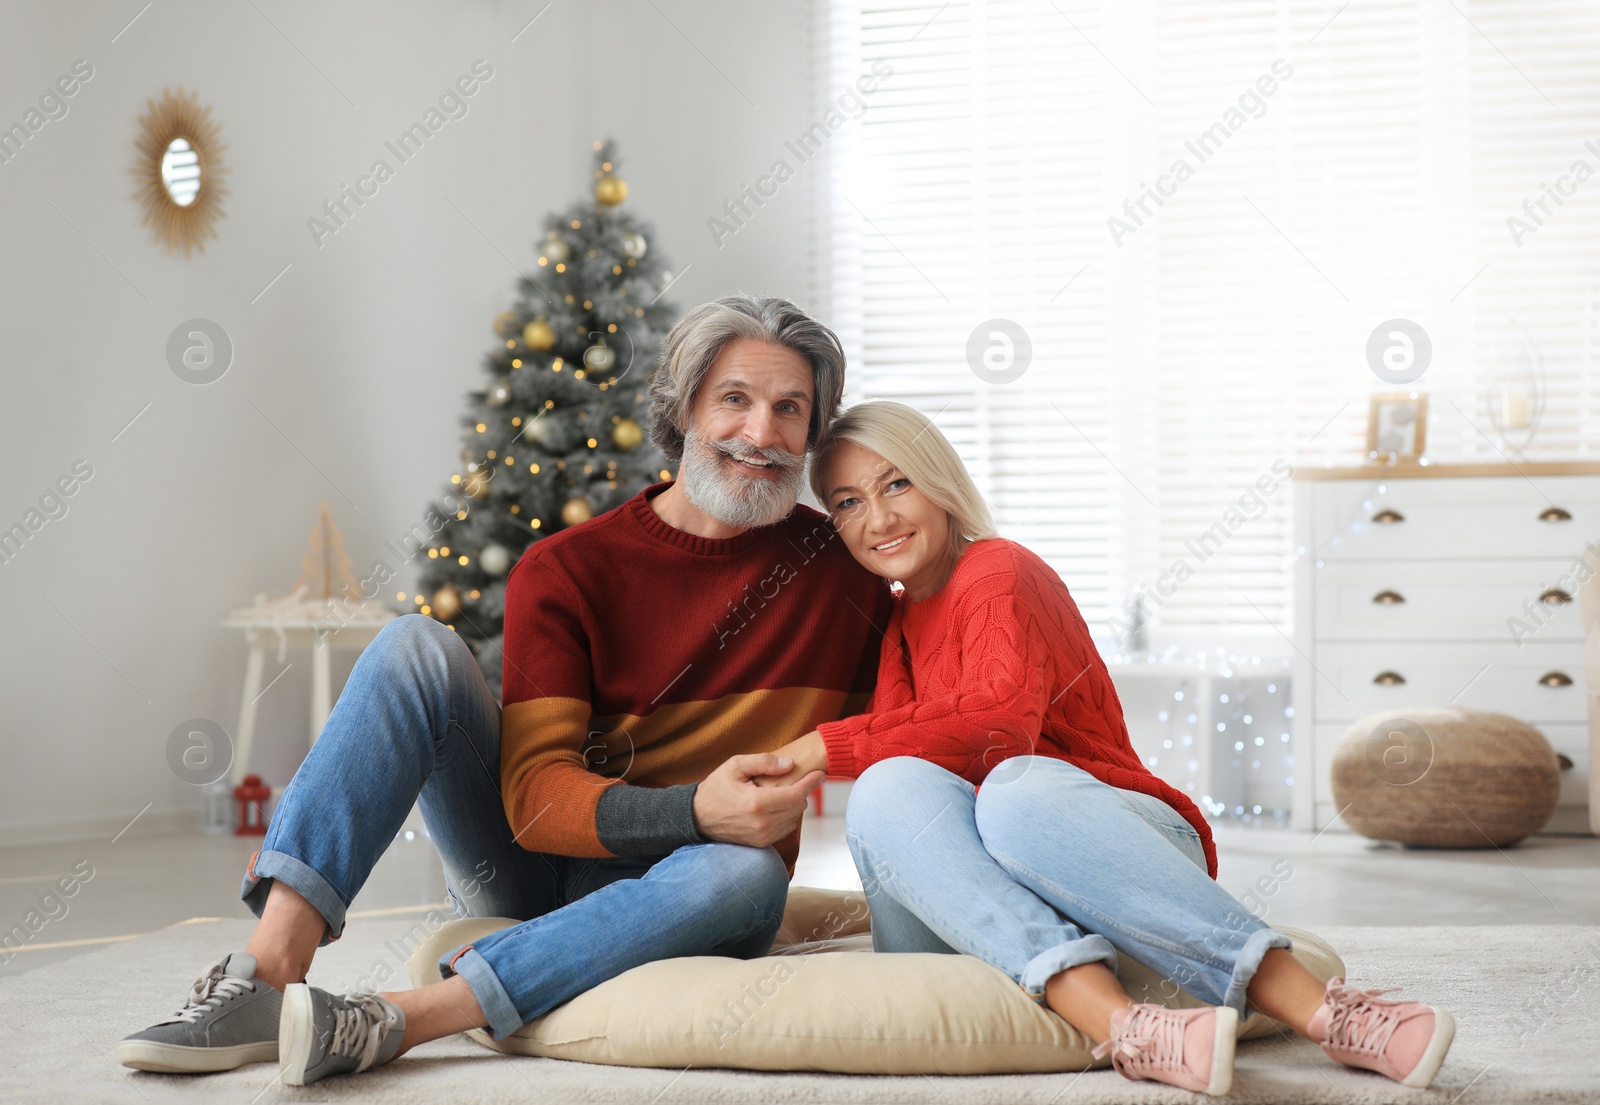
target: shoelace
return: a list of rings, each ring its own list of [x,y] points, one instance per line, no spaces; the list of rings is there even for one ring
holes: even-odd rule
[[[345,996],[346,1006],[334,1008],[335,1029],[329,1050],[334,1053],[358,1060],[357,1072],[365,1071],[375,1060],[378,1050],[391,1025],[386,1010],[375,993],[350,993]]]
[[[220,1007],[223,1002],[255,989],[254,981],[224,974],[223,965],[221,960],[211,966],[193,985],[187,1004],[161,1023],[197,1023],[202,1016]]]
[[[1101,1058],[1110,1053],[1115,1070],[1130,1075],[1156,1070],[1181,1070],[1183,1061],[1184,1022],[1155,1010],[1136,1005],[1118,1029],[1113,1027],[1110,1039],[1096,1046],[1092,1052],[1094,1058]]]
[[[1362,990],[1341,982],[1328,987],[1325,999],[1330,1009],[1325,1045],[1373,1058],[1381,1057],[1400,1022],[1399,1002],[1380,996],[1389,993],[1397,992],[1398,988]]]

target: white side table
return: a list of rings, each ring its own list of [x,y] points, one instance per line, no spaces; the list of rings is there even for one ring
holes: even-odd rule
[[[324,615],[314,619],[309,613],[272,610],[259,606],[235,611],[220,623],[226,628],[243,629],[249,648],[237,730],[237,746],[230,775],[232,786],[238,786],[247,774],[257,718],[258,702],[266,688],[261,687],[266,645],[276,642],[279,662],[284,662],[289,647],[311,649],[312,677],[308,744],[314,744],[332,710],[330,659],[333,648],[363,650],[396,615],[384,610],[362,611],[360,616],[337,623]]]

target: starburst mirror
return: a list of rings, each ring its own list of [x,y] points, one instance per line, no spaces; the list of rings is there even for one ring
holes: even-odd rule
[[[194,249],[204,251],[206,239],[217,236],[215,224],[223,215],[220,200],[228,192],[221,182],[226,173],[220,157],[226,148],[219,141],[220,127],[211,118],[210,107],[200,107],[197,93],[185,94],[181,86],[176,93],[164,88],[161,100],[150,100],[139,121],[140,131],[136,144],[138,154],[133,171],[138,184],[136,195],[143,208],[142,224],[151,227],[156,242],[165,244],[169,255],[181,248],[186,258]]]

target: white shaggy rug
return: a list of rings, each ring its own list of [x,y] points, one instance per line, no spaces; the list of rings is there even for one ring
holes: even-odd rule
[[[242,949],[255,923],[249,920],[198,919],[0,981],[0,1100],[9,1103],[113,1102],[134,1105],[194,1102],[252,1105],[277,1099],[440,1105],[458,1102],[620,1102],[632,1105],[714,1102],[912,1102],[1065,1105],[1072,1103],[1199,1102],[1200,1095],[1128,1081],[1111,1071],[1046,1075],[919,1078],[624,1068],[501,1055],[460,1036],[424,1045],[393,1063],[363,1075],[331,1078],[299,1090],[277,1083],[275,1064],[256,1064],[214,1076],[171,1076],[126,1070],[111,1058],[115,1042],[177,1008],[197,973],[228,950]],[[1435,1105],[1600,1102],[1600,927],[1318,928],[1345,960],[1353,982],[1366,988],[1405,984],[1405,994],[1449,1008],[1459,1021],[1456,1042],[1432,1089],[1412,1092],[1366,1072],[1352,1072],[1328,1060],[1313,1044],[1287,1037],[1243,1043],[1239,1048],[1232,1101],[1281,1105],[1398,1103]],[[309,981],[337,992],[386,968],[396,976],[384,989],[403,988],[404,956],[387,943],[413,927],[410,920],[363,919],[340,941],[320,951]]]

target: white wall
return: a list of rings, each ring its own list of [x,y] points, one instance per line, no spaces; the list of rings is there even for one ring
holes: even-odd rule
[[[491,316],[511,303],[516,275],[505,258],[529,266],[542,218],[587,189],[590,142],[616,137],[633,209],[658,225],[657,246],[684,277],[669,293],[682,307],[739,288],[806,298],[805,179],[786,188],[719,249],[705,221],[782,154],[782,141],[809,122],[809,14],[805,3],[555,2],[512,43],[543,2],[207,4],[188,0],[139,9],[138,3],[11,6],[0,19],[0,126],[20,119],[57,78],[86,58],[95,74],[0,172],[0,359],[5,401],[0,446],[0,528],[18,521],[81,458],[95,473],[0,572],[0,843],[113,834],[150,802],[131,833],[192,826],[199,795],[167,768],[166,740],[179,721],[200,715],[235,729],[245,650],[240,635],[217,625],[227,610],[293,585],[319,499],[329,498],[359,573],[386,554],[382,542],[414,523],[456,467],[463,394],[481,382]],[[195,257],[168,256],[139,224],[130,171],[138,114],[167,85],[197,90],[222,126],[231,173],[220,237]],[[317,246],[305,222],[480,57],[495,68],[484,88],[337,233]],[[308,666],[304,653],[264,698],[254,768],[281,785],[304,753]],[[179,381],[164,359],[168,334],[193,316],[217,320],[234,340],[234,366],[205,388]]]

